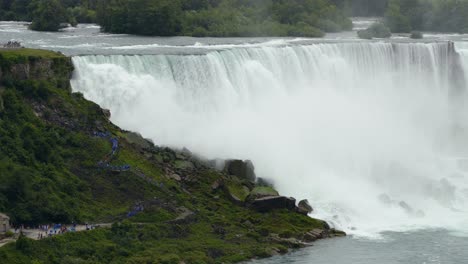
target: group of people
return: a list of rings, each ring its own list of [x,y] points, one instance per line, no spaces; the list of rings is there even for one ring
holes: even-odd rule
[[[132,211],[128,212],[127,215],[128,218],[134,216],[140,212],[144,211],[144,206],[140,204],[138,204],[133,207]]]
[[[63,234],[69,232],[75,232],[79,231],[76,223],[72,224],[67,226],[67,225],[58,224],[46,225],[42,225],[37,228],[41,231],[37,234],[37,239],[42,239],[47,237],[51,237],[55,235]],[[85,224],[85,228],[81,228],[81,231],[88,230],[92,230],[98,227],[99,226],[95,225]]]
[[[112,143],[112,152],[108,155],[101,161],[98,162],[98,167],[101,168],[108,170],[115,171],[126,171],[130,170],[131,166],[127,164],[123,165],[113,165],[109,164],[111,158],[115,155],[118,150],[118,139],[113,137],[111,137],[111,133],[107,132],[94,132],[93,135],[97,137],[104,138],[110,138],[110,142]]]

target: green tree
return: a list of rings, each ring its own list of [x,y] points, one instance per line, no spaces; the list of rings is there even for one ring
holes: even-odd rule
[[[30,27],[31,29],[39,31],[57,31],[61,28],[61,24],[68,21],[66,10],[58,0],[35,0],[31,3],[32,15],[32,23]]]
[[[388,26],[392,32],[410,32],[412,28],[411,27],[410,21],[408,17],[401,13],[401,0],[390,0],[388,4],[388,7],[385,13],[385,22]]]

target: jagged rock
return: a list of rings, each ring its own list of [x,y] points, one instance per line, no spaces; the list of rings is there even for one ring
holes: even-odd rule
[[[260,212],[266,212],[277,209],[283,209],[294,210],[295,208],[295,204],[296,200],[295,199],[291,197],[279,196],[268,196],[270,197],[265,197],[257,199],[256,199],[249,204],[251,208]]]
[[[227,160],[225,164],[225,169],[224,169],[228,174],[236,176],[241,179],[245,179],[252,182],[255,182],[256,176],[254,171],[254,167],[252,162],[248,160],[244,161],[240,160]]]
[[[111,117],[111,113],[110,110],[106,109],[102,109],[102,112],[104,116],[108,119],[112,118]]]
[[[330,229],[332,230],[329,230],[328,235],[330,237],[345,237],[346,235],[347,234],[343,231],[334,229]]]
[[[308,232],[304,234],[303,240],[307,242],[312,242],[318,239],[321,239],[327,237],[327,234],[325,230],[319,229],[313,229],[313,230]]]
[[[307,199],[300,201],[297,208],[297,212],[305,215],[309,215],[308,214],[313,212],[313,208],[312,207],[309,203]]]
[[[281,238],[279,235],[275,234],[271,234],[269,238],[270,241],[281,244],[290,248],[300,248],[308,246],[309,245],[303,242],[298,239],[294,238]]]

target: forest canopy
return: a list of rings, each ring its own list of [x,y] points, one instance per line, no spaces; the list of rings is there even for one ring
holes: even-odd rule
[[[332,1],[328,0],[258,0],[254,1],[242,0],[0,0],[0,20],[32,21],[34,30],[57,31],[62,23],[91,23],[96,22],[101,25],[104,31],[115,33],[126,33],[144,35],[172,36],[176,35],[199,36],[215,36],[219,37],[232,36],[291,36],[320,37],[325,32],[333,32],[351,29],[352,23]]]
[[[143,35],[174,36],[180,35],[202,37],[206,36],[221,37],[287,36],[320,37],[326,32],[335,32],[351,29],[352,25],[349,16],[374,16],[383,17],[386,25],[394,32],[429,31],[452,32],[468,32],[468,0],[0,0],[0,20],[32,21],[31,28],[35,30],[56,31],[66,24],[87,23],[98,23],[104,31],[115,33],[125,33]]]
[[[184,35],[201,37],[206,36],[224,37],[249,36],[293,36],[316,37],[322,36],[324,32],[335,32],[352,28],[352,23],[331,1],[325,0],[260,0],[256,1],[238,0],[197,0],[193,1],[181,0],[111,0],[106,2],[102,1],[98,5],[97,13],[98,23],[102,26],[104,31],[119,33],[133,33],[145,35],[157,35],[161,36]]]

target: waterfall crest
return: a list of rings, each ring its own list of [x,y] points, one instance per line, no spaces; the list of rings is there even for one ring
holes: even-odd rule
[[[76,71],[72,83],[73,89],[112,112],[112,121],[126,129],[137,131],[159,144],[188,148],[209,158],[239,158],[254,160],[258,176],[273,179],[280,192],[313,201],[315,216],[323,218],[350,233],[366,236],[376,236],[380,231],[433,227],[442,227],[454,230],[468,230],[467,212],[468,190],[468,138],[466,131],[465,80],[468,73],[468,52],[457,54],[450,43],[357,43],[348,43],[236,48],[210,52],[203,55],[144,55],[78,56],[73,58]]]

